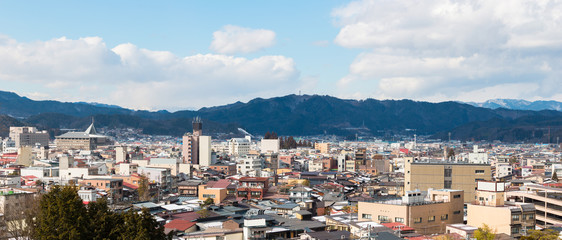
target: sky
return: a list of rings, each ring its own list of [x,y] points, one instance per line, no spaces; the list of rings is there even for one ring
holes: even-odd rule
[[[143,110],[169,110],[196,109],[250,100],[257,97],[268,98],[293,94],[318,94],[350,99],[409,99],[434,102],[454,100],[478,102],[499,98],[534,100],[562,100],[562,1],[524,0],[495,1],[483,0],[426,0],[422,1],[382,0],[338,1],[333,0],[285,1],[0,1],[0,90],[11,91],[35,100],[47,100],[96,102]]]

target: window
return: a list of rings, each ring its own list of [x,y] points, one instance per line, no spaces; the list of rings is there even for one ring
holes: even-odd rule
[[[441,220],[448,220],[448,214],[445,214],[441,216]]]
[[[421,217],[419,218],[414,218],[414,223],[421,223],[422,222],[422,218]]]
[[[215,195],[213,194],[203,194],[203,198],[207,199],[208,198],[215,198]]]
[[[404,223],[404,218],[396,217],[395,218],[395,222]]]
[[[445,180],[444,183],[444,188],[447,189],[451,189],[452,183],[452,181],[450,180]]]
[[[460,214],[462,212],[460,211],[454,211],[453,214]]]
[[[515,227],[511,229],[511,234],[518,234],[519,232],[519,228]]]
[[[534,214],[527,214],[527,215],[526,219],[529,220],[533,220],[534,218]]]
[[[444,169],[444,177],[451,177],[452,175],[452,169]]]
[[[428,222],[432,222],[435,221],[435,216],[432,216],[428,217]]]
[[[475,170],[475,173],[478,174],[484,174],[485,172],[485,170]]]
[[[389,222],[389,220],[388,216],[379,215],[378,218],[379,221],[382,222]]]
[[[365,219],[372,219],[372,218],[371,214],[362,214],[362,218]]]
[[[512,220],[515,221],[519,221],[520,219],[520,215],[512,215]]]
[[[454,195],[453,198],[460,198],[461,196],[459,193],[458,195]]]
[[[260,196],[261,194],[261,192],[257,191],[252,191],[251,194],[253,196]]]

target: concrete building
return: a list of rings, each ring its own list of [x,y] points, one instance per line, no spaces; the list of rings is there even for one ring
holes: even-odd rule
[[[535,206],[531,203],[504,202],[505,194],[506,182],[493,182],[479,181],[475,199],[472,203],[467,205],[467,224],[476,227],[480,227],[486,224],[492,229],[494,229],[499,233],[503,233],[516,238],[521,237],[527,230],[531,230],[535,228]]]
[[[49,146],[49,134],[45,131],[39,131],[34,127],[10,127],[9,137],[15,142],[15,147],[18,148],[22,146],[30,146],[35,147],[36,145],[43,146]]]
[[[90,126],[83,132],[68,132],[56,137],[55,142],[57,148],[64,150],[76,149],[77,150],[95,150],[99,146],[108,145],[112,143],[109,137],[102,135],[98,134],[94,126],[93,121]]]
[[[400,199],[375,202],[358,202],[358,213],[359,221],[374,221],[380,223],[395,222],[402,223],[415,229],[417,233],[424,234],[443,233],[447,224],[463,223],[463,219],[464,199],[462,190],[456,190],[443,189],[439,190],[431,190],[426,193],[419,191],[409,191]]]
[[[488,181],[492,180],[491,166],[488,164],[472,164],[457,162],[446,162],[442,161],[426,162],[416,161],[412,158],[405,158],[405,191],[412,191],[417,189],[424,191],[431,188],[436,189],[456,189],[464,191],[464,202],[472,202],[475,196],[476,183],[479,179]]]
[[[119,146],[115,147],[115,163],[127,162],[128,161],[127,156],[127,147],[125,146]]]
[[[535,204],[534,205],[536,212],[535,218],[536,226],[545,227],[556,225],[562,225],[562,189],[560,188],[545,187],[540,185],[536,185],[525,185],[521,187],[521,191],[510,191],[506,192],[507,199],[518,202]]]
[[[263,158],[262,160],[259,156],[253,155],[245,155],[247,156],[237,158],[236,163],[237,161],[237,172],[242,175],[249,175],[258,176],[263,168]]]
[[[314,146],[315,149],[320,151],[320,153],[325,154],[329,153],[330,149],[330,144],[328,143],[315,143]]]
[[[243,177],[239,179],[236,191],[236,196],[241,197],[247,199],[263,199],[263,198],[269,187],[269,179],[264,177]]]
[[[26,191],[10,188],[0,188],[0,214],[6,214],[10,210],[22,211],[26,206],[26,201],[31,201],[34,195],[32,192]]]
[[[496,164],[495,178],[498,179],[502,178],[506,176],[512,175],[513,168],[512,167],[509,163],[500,163]]]
[[[123,197],[123,179],[109,178],[93,178],[91,179],[86,179],[81,181],[80,184],[83,186],[95,187],[97,189],[103,190],[107,192],[112,200],[117,202],[122,201]]]
[[[213,164],[213,160],[211,144],[211,136],[199,136],[199,165],[207,167]]]
[[[208,198],[209,198],[213,199],[214,203],[218,205],[219,204],[227,197],[227,186],[231,183],[227,180],[222,179],[218,181],[210,181],[206,184],[199,185],[198,188],[198,199],[202,201],[204,201]]]
[[[263,139],[261,140],[260,149],[261,153],[278,153],[280,148],[280,140],[278,139]]]
[[[184,134],[182,138],[182,149],[183,163],[188,163],[197,165],[204,164],[201,166],[208,166],[212,163],[211,136],[202,136],[202,122],[200,117],[195,117],[192,122],[193,132]]]
[[[251,145],[251,141],[247,138],[233,138],[228,141],[229,149],[228,153],[232,156],[243,156],[249,154]]]
[[[479,149],[477,145],[474,145],[473,148],[473,152],[468,154],[468,162],[472,164],[489,164],[488,154],[485,151],[485,149]]]
[[[146,167],[142,167],[138,166],[138,174],[146,176],[150,182],[156,183],[162,193],[172,193],[174,184],[170,168],[162,168]]]

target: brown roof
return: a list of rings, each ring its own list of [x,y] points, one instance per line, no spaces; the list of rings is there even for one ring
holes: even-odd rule
[[[182,232],[190,228],[196,224],[195,222],[192,222],[180,219],[176,219],[171,221],[165,225],[163,226],[167,229],[171,229],[175,230],[182,231]]]

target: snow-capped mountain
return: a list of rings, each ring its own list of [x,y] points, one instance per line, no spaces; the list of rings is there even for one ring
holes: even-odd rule
[[[515,99],[493,99],[480,103],[468,102],[466,103],[474,106],[488,108],[493,109],[502,108],[516,110],[531,110],[535,111],[546,110],[551,110],[562,111],[562,102],[552,101],[542,101],[544,100],[530,102],[525,100]]]

